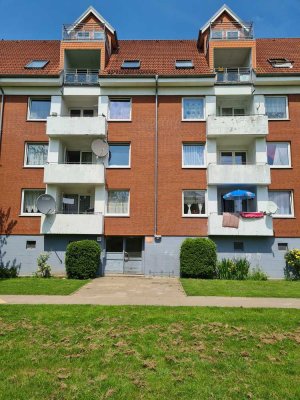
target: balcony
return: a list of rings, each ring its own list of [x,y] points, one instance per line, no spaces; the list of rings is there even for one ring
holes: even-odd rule
[[[231,165],[209,164],[207,170],[207,177],[208,185],[236,184],[270,185],[271,181],[270,168],[268,164],[259,164],[237,165]]]
[[[90,23],[88,24],[64,24],[62,28],[62,40],[65,41],[105,41],[105,34],[102,28],[97,24]]]
[[[216,77],[216,83],[223,84],[244,84],[251,83],[252,81],[252,70],[248,67],[232,67],[230,68],[217,68],[215,69]]]
[[[51,234],[90,235],[99,235],[103,234],[103,215],[100,213],[96,214],[56,214],[42,215],[41,220],[41,234]]]
[[[219,22],[212,22],[210,26],[210,40],[224,40],[228,41],[249,40],[253,40],[254,36],[253,23],[251,22],[243,22],[242,24],[234,21],[228,22],[222,22],[224,23]]]
[[[107,121],[104,116],[94,117],[56,117],[52,116],[47,118],[47,123],[46,132],[49,137],[57,138],[58,137],[65,137],[66,135],[83,136],[87,135],[100,137],[101,136],[105,137],[107,132]]]
[[[98,85],[99,70],[95,69],[65,69],[64,72],[64,84],[67,85],[83,86],[87,85],[89,86],[94,85]]]
[[[105,183],[104,168],[103,164],[56,164],[54,163],[45,165],[44,172],[44,183],[49,184],[90,184],[99,185]]]
[[[271,237],[274,235],[273,230],[273,221],[271,216],[266,215],[262,218],[258,219],[246,219],[240,218],[238,228],[231,228],[222,226],[223,220],[223,215],[219,215],[215,213],[211,213],[208,218],[208,235],[211,236],[266,236]]]
[[[212,137],[234,135],[239,135],[254,136],[256,137],[261,136],[265,137],[268,133],[268,117],[265,115],[252,115],[250,116],[209,116],[207,119],[206,129],[207,137]]]

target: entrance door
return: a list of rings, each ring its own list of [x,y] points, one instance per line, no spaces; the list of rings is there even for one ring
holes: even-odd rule
[[[143,274],[143,261],[142,257],[143,251],[143,237],[106,237],[106,263],[105,272],[108,273],[133,274]]]

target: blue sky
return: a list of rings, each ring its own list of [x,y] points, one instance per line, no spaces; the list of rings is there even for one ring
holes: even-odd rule
[[[89,5],[93,5],[117,30],[119,39],[191,39],[196,38],[200,27],[223,5],[224,1],[218,0],[105,0],[0,0],[0,8],[1,22],[0,39],[60,39],[62,23],[72,23]],[[228,0],[227,4],[242,18],[246,21],[254,21],[255,37],[300,37],[299,21],[300,11],[300,0],[251,0],[247,1],[235,0]]]

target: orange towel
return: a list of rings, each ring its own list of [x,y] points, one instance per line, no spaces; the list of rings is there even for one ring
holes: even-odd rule
[[[227,213],[223,213],[223,218],[222,227],[238,228],[239,226],[239,214]]]

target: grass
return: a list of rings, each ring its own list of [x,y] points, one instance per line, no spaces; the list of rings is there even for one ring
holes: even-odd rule
[[[300,298],[300,281],[286,281],[282,280],[274,281],[254,281],[248,280],[244,281],[224,280],[209,280],[187,279],[181,279],[181,282],[185,291],[188,296],[221,296],[244,297],[264,297],[287,298]]]
[[[5,279],[0,279],[0,295],[68,295],[74,292],[80,288],[88,282],[87,280],[83,281],[77,280],[54,278],[47,279],[31,277],[31,278],[19,277],[21,278]]]
[[[244,309],[141,307],[59,306],[22,306],[2,305],[0,309],[0,400],[40,400],[103,400],[173,399],[188,400],[242,400],[246,399],[265,400],[294,400],[300,398],[299,370],[300,348],[300,310]]]

